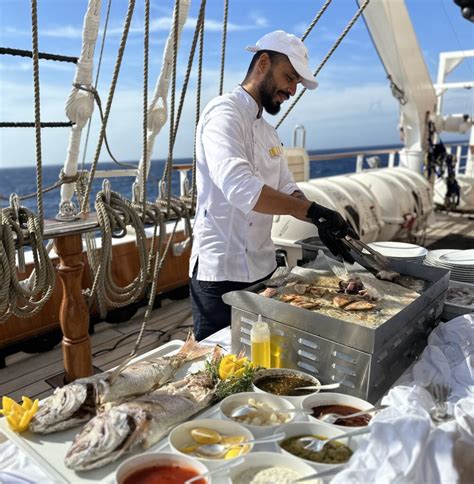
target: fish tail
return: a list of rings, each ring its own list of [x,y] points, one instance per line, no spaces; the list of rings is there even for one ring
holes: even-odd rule
[[[190,332],[184,344],[176,356],[183,357],[186,361],[190,361],[201,357],[213,351],[213,346],[206,346],[202,345],[196,341],[194,336],[192,332]]]

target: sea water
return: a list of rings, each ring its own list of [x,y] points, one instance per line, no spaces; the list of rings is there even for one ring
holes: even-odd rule
[[[36,172],[34,166],[12,167],[0,166],[0,208],[9,205],[8,199],[11,193],[16,193],[20,196],[36,192]],[[339,175],[354,172],[356,167],[356,160],[354,156],[335,160],[319,161],[310,163],[310,178],[316,178]],[[166,162],[162,160],[152,160],[150,170],[150,175],[147,182],[147,200],[155,200],[158,194],[158,183],[162,178]],[[50,192],[45,193],[43,199],[45,218],[53,219],[57,213],[60,199],[60,190],[56,189]],[[129,199],[131,198],[132,184],[135,180],[134,177],[112,177],[111,182],[111,189]],[[309,150],[308,154],[323,154],[342,153],[357,150],[364,151],[378,149],[399,148],[398,144],[389,146],[373,146],[327,150]],[[43,186],[47,187],[57,181],[61,166],[57,165],[49,165],[43,160]],[[171,187],[173,195],[180,195],[180,179],[178,171],[173,171]],[[92,212],[94,209],[93,205],[97,192],[101,190],[103,179],[96,179],[93,183],[90,199]],[[114,163],[101,161],[97,168],[101,170],[108,170],[120,168]],[[25,206],[37,214],[35,197],[21,202]],[[173,164],[192,164],[192,159],[186,158],[184,159],[175,159]],[[381,166],[388,166],[388,155],[379,155],[381,160]],[[138,161],[129,161],[128,163],[137,165]],[[191,182],[191,170],[189,170],[188,178]],[[87,164],[84,169],[90,169]]]

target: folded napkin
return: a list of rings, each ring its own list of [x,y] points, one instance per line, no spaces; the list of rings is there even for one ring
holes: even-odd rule
[[[348,464],[331,480],[332,484],[368,483],[383,484],[393,483],[402,484],[473,484],[474,470],[474,315],[465,315],[439,325],[430,335],[427,346],[417,362],[398,380],[399,385],[393,387],[381,402],[391,406],[375,416],[370,423],[371,433],[358,441],[358,448]],[[449,400],[454,419],[437,426],[431,420],[430,411],[435,404],[433,398],[424,387],[434,383],[450,383],[452,390]]]
[[[413,366],[411,372],[411,380],[423,386],[435,383],[450,383],[451,389],[450,402],[454,402],[465,396],[474,396],[474,314],[468,314],[456,318],[446,323],[442,323],[433,330],[428,340],[428,344],[420,358]]]
[[[26,455],[14,442],[8,440],[0,444],[0,483],[5,484],[31,484],[36,483],[47,484],[55,482],[40,469],[33,460]]]

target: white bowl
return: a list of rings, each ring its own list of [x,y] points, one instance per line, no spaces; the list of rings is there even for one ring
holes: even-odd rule
[[[226,397],[220,404],[220,409],[221,413],[225,419],[236,422],[238,421],[230,417],[232,411],[239,407],[248,403],[249,399],[253,398],[257,402],[265,404],[273,408],[274,410],[284,412],[296,408],[289,402],[282,397],[281,397],[267,393],[249,392],[243,392]],[[247,428],[252,432],[254,436],[259,437],[269,434],[276,428],[282,425],[281,423],[270,425],[253,425],[242,422],[238,422],[239,423]],[[289,420],[284,423],[289,423],[295,419],[296,414],[294,412],[288,414]]]
[[[232,482],[242,473],[252,468],[273,467],[275,466],[288,468],[297,472],[303,477],[308,476],[314,473],[314,468],[311,466],[305,463],[299,458],[288,454],[269,452],[256,452],[247,455],[244,462],[232,468],[229,472],[229,476]]]
[[[336,437],[345,433],[344,431],[322,423],[306,422],[293,422],[279,427],[278,433],[282,432],[286,435],[284,440],[291,437],[307,435],[316,435],[329,438]],[[347,463],[334,464],[330,464],[315,462],[305,459],[299,458],[301,462],[308,464],[319,471],[343,466]],[[357,444],[353,438],[351,439],[343,438],[339,441],[346,445],[354,452],[357,448]],[[295,456],[285,450],[277,443],[275,445],[278,451],[285,455]]]
[[[359,410],[367,410],[373,407],[372,404],[362,399],[349,395],[337,393],[321,393],[314,395],[310,395],[301,401],[301,408],[305,410],[311,410],[313,407],[321,405],[345,405],[353,407]],[[357,426],[346,426],[331,424],[320,420],[311,415],[308,415],[309,421],[319,423],[340,429],[346,432],[357,429],[362,428]]]
[[[305,372],[293,369],[283,368],[270,368],[268,369],[259,370],[255,375],[253,381],[253,388],[255,392],[261,393],[272,394],[265,391],[259,388],[256,384],[259,378],[268,375],[293,375],[301,377],[311,381],[312,382],[301,386],[321,385],[320,381],[315,377]],[[308,394],[307,395],[297,396],[277,395],[292,403],[296,406],[299,406],[303,399],[310,395],[319,393],[319,390]]]
[[[192,444],[194,441],[191,435],[191,430],[198,428],[206,428],[216,431],[223,436],[243,436],[248,440],[254,439],[252,432],[239,423],[230,420],[214,419],[196,419],[179,425],[172,430],[168,439],[170,448],[178,454],[188,456],[188,454],[182,453],[179,449]],[[223,459],[216,459],[192,456],[195,459],[206,465],[207,467],[212,468],[222,464]],[[248,452],[252,450],[254,444],[248,444],[250,448]]]
[[[136,471],[142,470],[148,467],[163,466],[173,465],[192,469],[199,474],[209,471],[207,467],[196,459],[187,455],[162,452],[155,453],[145,453],[133,456],[122,463],[118,468],[115,474],[115,484],[121,484]]]

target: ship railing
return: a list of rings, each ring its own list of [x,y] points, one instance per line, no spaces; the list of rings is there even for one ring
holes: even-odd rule
[[[377,162],[377,158],[381,155],[388,155],[388,168],[399,166],[400,158],[399,154],[401,148],[389,148],[385,149],[359,150],[331,153],[322,153],[309,155],[309,162],[313,162],[337,160],[355,158],[355,173],[360,173],[365,169],[364,161],[366,161],[369,168],[376,168],[381,167]],[[465,173],[469,152],[469,142],[461,143],[445,143],[447,152],[455,155],[457,159],[456,169],[456,174],[461,174]]]

